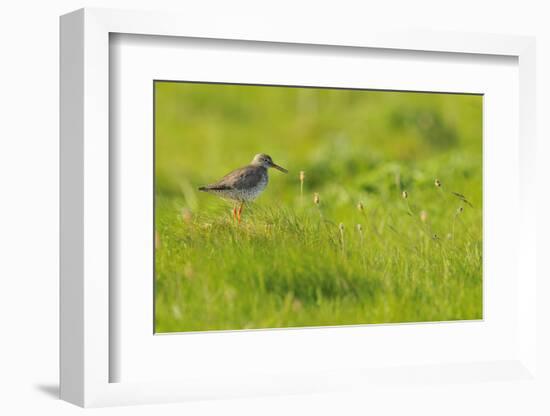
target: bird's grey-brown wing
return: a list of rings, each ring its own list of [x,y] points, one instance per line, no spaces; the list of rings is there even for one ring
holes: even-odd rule
[[[206,190],[210,190],[249,189],[257,186],[262,179],[265,173],[262,167],[247,166],[235,170],[229,173],[217,182],[203,187]]]

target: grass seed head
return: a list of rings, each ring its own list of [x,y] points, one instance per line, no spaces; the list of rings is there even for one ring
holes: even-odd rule
[[[190,210],[187,208],[182,208],[181,212],[181,216],[182,220],[186,223],[188,223],[190,222],[192,218],[192,214]]]
[[[344,232],[344,228],[345,228],[343,223],[339,223],[339,229],[340,233],[342,254],[346,253],[345,252],[345,243]]]
[[[407,199],[408,197],[408,192],[404,190],[402,193],[402,197],[403,199]]]
[[[424,210],[423,209],[420,213],[420,218],[422,222],[426,222],[428,218],[428,213]]]
[[[440,188],[441,187],[441,183],[439,179],[435,179],[434,183],[436,187]]]
[[[305,171],[300,171],[299,174],[299,178],[302,183],[303,183],[303,182],[305,178]]]
[[[314,193],[313,201],[315,205],[319,205],[320,203],[320,198],[318,193]]]
[[[360,233],[362,233],[362,226],[361,224],[357,224],[356,227],[357,231]]]
[[[364,210],[364,206],[362,202],[360,200],[357,205],[357,209],[361,212]]]

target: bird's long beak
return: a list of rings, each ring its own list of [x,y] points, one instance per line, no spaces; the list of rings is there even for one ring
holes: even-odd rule
[[[271,166],[276,169],[284,173],[288,173],[288,170],[274,163],[273,162]]]

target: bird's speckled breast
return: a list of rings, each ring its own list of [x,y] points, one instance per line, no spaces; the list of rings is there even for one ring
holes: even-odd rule
[[[256,186],[251,188],[247,189],[240,190],[241,196],[236,199],[247,201],[253,200],[258,197],[265,189],[268,183],[268,177],[267,173],[263,174],[260,180]]]

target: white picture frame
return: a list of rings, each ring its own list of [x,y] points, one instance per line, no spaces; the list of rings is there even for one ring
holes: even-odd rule
[[[61,398],[81,406],[98,406],[190,400],[196,398],[238,397],[271,394],[331,391],[354,386],[401,382],[410,378],[410,369],[382,368],[366,372],[347,368],[337,368],[322,377],[315,373],[295,374],[286,370],[276,376],[237,378],[228,373],[171,381],[113,382],[111,369],[114,362],[121,359],[111,347],[112,329],[110,311],[114,308],[109,277],[114,266],[110,255],[110,229],[115,219],[110,217],[110,172],[117,170],[110,157],[109,124],[110,75],[109,71],[110,35],[117,34],[216,39],[293,44],[435,52],[444,54],[501,55],[518,58],[519,72],[519,135],[520,139],[518,209],[517,265],[522,277],[518,282],[517,303],[518,348],[505,359],[457,364],[449,361],[419,369],[415,376],[422,380],[456,380],[478,382],[484,378],[471,375],[485,370],[504,375],[507,380],[536,380],[536,290],[534,193],[531,179],[534,171],[535,113],[535,44],[533,38],[515,36],[455,33],[385,32],[360,28],[338,33],[312,32],[305,34],[300,29],[244,19],[238,24],[221,19],[209,22],[183,15],[99,9],[83,9],[61,17],[61,356]]]

